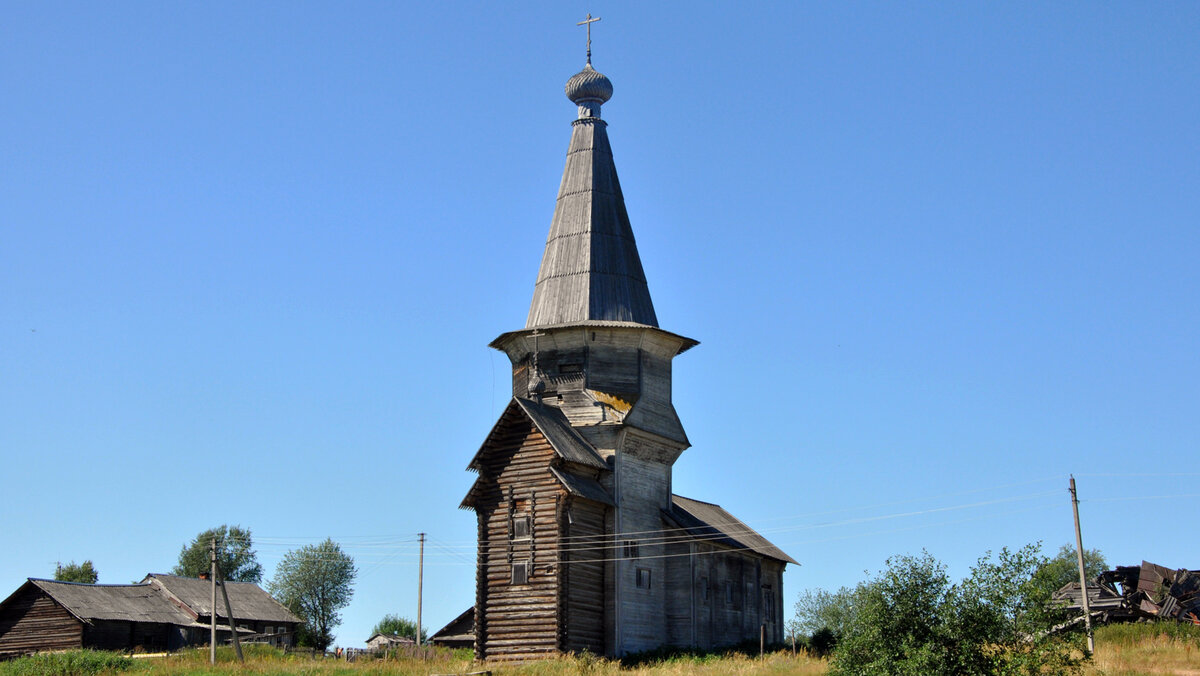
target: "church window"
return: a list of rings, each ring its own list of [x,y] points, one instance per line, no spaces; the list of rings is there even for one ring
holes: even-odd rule
[[[624,558],[631,559],[639,558],[639,545],[638,541],[628,540],[624,542],[623,553]]]
[[[511,530],[513,539],[526,539],[530,537],[531,533],[531,517],[527,514],[518,514],[513,517]]]
[[[649,589],[651,585],[651,570],[647,568],[636,568],[636,587],[643,589]]]
[[[730,606],[734,600],[734,585],[732,581],[726,580],[724,584],[725,592],[725,603]]]
[[[709,580],[707,576],[702,576],[700,579],[700,588],[701,598],[704,602],[708,602],[710,593],[709,588]]]
[[[523,585],[528,583],[529,571],[529,564],[525,561],[513,563],[511,573],[511,584],[516,585]]]
[[[764,585],[763,590],[763,594],[764,604],[763,604],[765,620],[768,622],[775,622],[775,599],[771,585]]]

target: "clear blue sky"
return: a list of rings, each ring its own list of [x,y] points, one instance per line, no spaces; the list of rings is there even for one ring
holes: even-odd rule
[[[855,583],[891,555],[928,549],[960,576],[983,551],[1040,540],[1051,550],[1073,539],[1066,475],[1079,477],[1086,546],[1100,548],[1112,563],[1200,567],[1200,547],[1176,523],[1198,512],[1200,420],[1200,5],[1189,2],[1121,3],[403,3],[217,2],[33,3],[8,1],[0,31],[0,597],[31,576],[52,576],[55,561],[93,559],[104,582],[123,583],[172,568],[181,545],[206,527],[233,522],[253,530],[268,577],[285,551],[332,535],[357,559],[361,574],[337,642],[357,647],[384,612],[416,615],[416,532],[428,532],[424,623],[435,630],[473,602],[473,514],[456,509],[474,476],[463,470],[507,401],[508,360],[485,347],[498,333],[523,327],[575,114],[561,87],[584,63],[583,14],[595,13],[594,63],[616,86],[604,113],[661,326],[703,342],[675,362],[675,404],[694,444],[676,463],[675,491],[724,505],[803,563],[787,572],[785,594]]]

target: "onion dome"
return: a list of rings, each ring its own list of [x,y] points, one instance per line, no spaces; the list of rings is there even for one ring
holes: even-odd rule
[[[611,98],[613,91],[612,83],[606,76],[594,70],[589,61],[582,71],[571,77],[566,83],[565,92],[568,98],[573,102],[581,106],[585,103],[603,104]]]

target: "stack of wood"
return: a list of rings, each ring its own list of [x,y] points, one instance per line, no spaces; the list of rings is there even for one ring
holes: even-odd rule
[[[1200,625],[1200,572],[1186,569],[1174,570],[1144,561],[1140,566],[1119,566],[1113,570],[1103,572],[1087,588],[1089,604],[1093,616],[1103,622],[1136,621],[1146,619],[1173,619]],[[1082,609],[1082,596],[1078,583],[1071,583],[1056,591],[1053,599],[1066,602],[1069,609]]]

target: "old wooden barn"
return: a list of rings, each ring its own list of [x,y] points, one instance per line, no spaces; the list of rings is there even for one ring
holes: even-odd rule
[[[592,68],[590,55],[586,67],[567,82],[566,95],[577,107],[562,181],[525,329],[503,334],[490,344],[508,355],[512,364],[513,397],[468,467],[479,475],[462,504],[477,513],[478,535],[475,648],[479,658],[508,660],[582,650],[613,656],[665,646],[712,648],[765,637],[771,642],[783,640],[782,572],[794,560],[718,505],[672,494],[671,467],[690,443],[672,403],[672,360],[699,343],[659,327],[623,199],[601,109],[613,92],[610,80]]]
[[[92,585],[31,578],[0,604],[0,656],[82,648],[127,651],[164,651],[208,643],[211,617],[209,581],[166,575],[149,575],[142,583],[122,585]],[[258,635],[277,643],[289,643],[300,620],[253,583],[226,583],[239,635]],[[228,617],[222,611],[218,616],[218,640],[228,640],[230,633]]]

